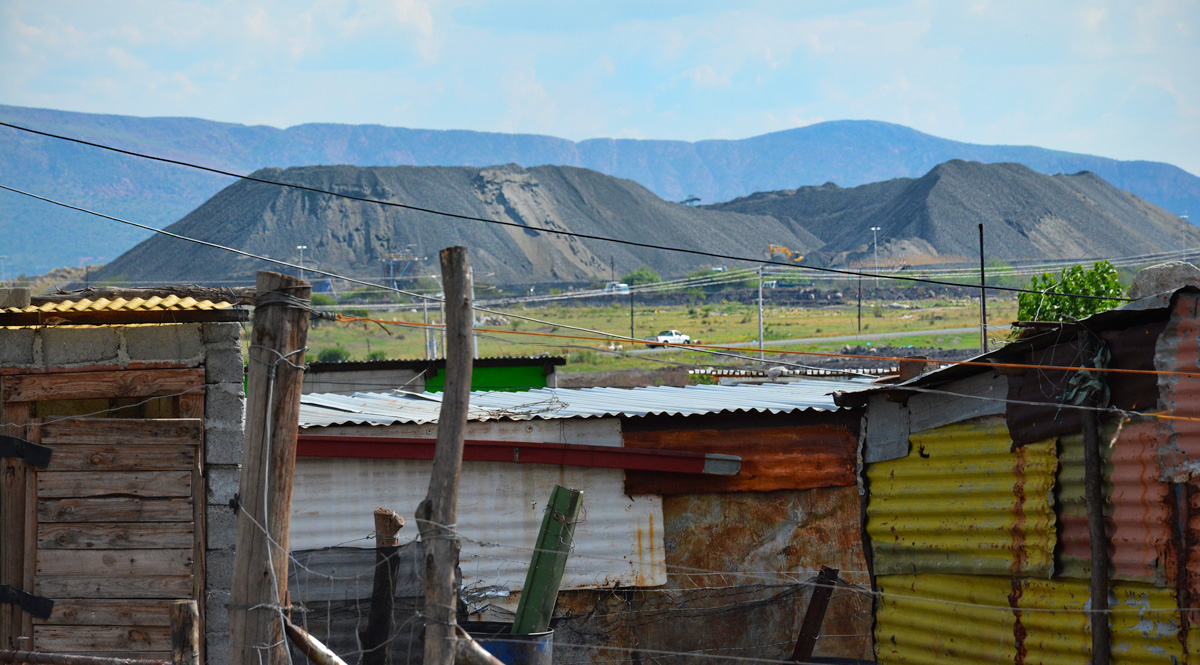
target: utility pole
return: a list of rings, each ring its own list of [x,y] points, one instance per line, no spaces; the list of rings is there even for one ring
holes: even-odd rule
[[[877,232],[882,228],[873,226],[871,229],[873,233],[874,262],[875,264],[875,279],[876,285],[878,285],[879,275],[878,247],[877,242]]]
[[[302,281],[304,278],[304,250],[308,249],[308,245],[299,245],[295,248],[299,251],[299,264],[300,268],[299,277]]]
[[[428,326],[429,322],[428,315],[428,298],[422,298],[423,312],[423,321],[426,326],[424,329],[425,353],[426,359],[432,359],[433,355],[431,349],[431,331]]]
[[[857,320],[858,334],[861,335],[862,329],[862,276],[860,272],[858,276],[857,301]]]
[[[460,545],[454,526],[457,522],[457,501],[469,401],[473,354],[471,314],[473,310],[466,247],[450,247],[440,252],[447,312],[446,378],[437,430],[437,439],[428,494],[417,509],[416,517],[425,553],[425,624],[424,664],[429,665],[454,665],[457,639],[455,572],[458,564]]]
[[[474,290],[473,269],[468,267],[468,289],[471,296],[471,308],[470,313],[472,324],[472,331],[474,330],[474,325],[476,321],[476,311],[474,305]],[[475,360],[479,358],[478,339],[478,333],[472,332],[472,346]]]
[[[988,352],[987,320],[986,297],[986,280],[984,246],[984,226],[981,222],[978,226],[979,236],[980,278],[980,309],[981,331],[981,348],[983,354]]]
[[[758,271],[758,339],[760,362],[765,362],[764,343],[764,324],[763,301],[763,274],[764,266],[760,265]]]
[[[257,281],[248,377],[246,430],[241,471],[234,568],[229,605],[231,633],[231,665],[256,665],[265,662],[275,665],[287,662],[288,656],[283,623],[287,591],[290,518],[300,400],[310,307],[311,285],[296,277],[260,270]]]
[[[634,327],[634,311],[633,292],[631,288],[629,292],[630,320],[630,338],[633,339],[635,338]]]
[[[0,255],[0,284],[7,281],[6,275],[5,262],[9,257],[6,255]]]
[[[610,254],[610,281],[615,283],[615,261],[614,257]]]

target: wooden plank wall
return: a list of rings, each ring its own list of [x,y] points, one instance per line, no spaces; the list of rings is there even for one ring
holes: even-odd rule
[[[31,419],[33,426],[25,429],[31,440],[52,448],[51,464],[45,469],[24,468],[23,522],[22,587],[56,602],[49,619],[35,619],[21,612],[12,612],[8,626],[21,619],[20,634],[33,636],[24,647],[38,651],[143,658],[170,659],[169,602],[195,598],[203,608],[204,502],[203,455],[203,371],[170,369],[70,374],[8,376],[3,379],[6,416],[13,405],[29,409],[33,401],[174,396],[175,412],[183,418],[68,418]],[[198,393],[177,394],[198,387]]]

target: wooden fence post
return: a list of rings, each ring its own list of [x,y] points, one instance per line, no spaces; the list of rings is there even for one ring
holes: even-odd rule
[[[582,508],[583,492],[555,485],[548,501],[514,619],[512,635],[527,635],[548,630],[573,540],[575,526]]]
[[[438,425],[436,448],[428,493],[417,509],[416,516],[425,556],[425,628],[424,665],[453,665],[456,652],[456,598],[455,577],[460,547],[456,531],[458,494],[464,437],[467,420],[473,359],[471,290],[469,286],[467,251],[465,247],[449,247],[440,252],[446,310],[445,333],[446,377]]]
[[[795,648],[791,657],[791,661],[799,663],[806,663],[811,660],[833,589],[837,582],[840,570],[823,566],[817,578],[801,627]]]
[[[231,628],[231,665],[282,665],[288,658],[282,615],[287,586],[290,514],[300,399],[309,315],[310,284],[295,277],[262,271],[258,273],[249,368],[246,416],[246,431],[241,472],[235,558],[229,609]]]
[[[200,665],[199,643],[199,613],[197,601],[193,600],[171,601],[169,608],[172,651],[172,662],[176,665]]]
[[[376,549],[376,562],[374,571],[373,586],[367,625],[360,635],[363,650],[362,665],[385,665],[388,660],[388,647],[392,629],[395,598],[395,589],[399,566],[399,540],[397,535],[404,524],[403,518],[393,511],[385,508],[376,508],[374,512]]]

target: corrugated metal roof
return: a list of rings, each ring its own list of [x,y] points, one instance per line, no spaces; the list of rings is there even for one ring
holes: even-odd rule
[[[1050,576],[1054,569],[1055,517],[1051,504],[1057,462],[1054,439],[1014,449],[1002,418],[992,417],[977,423],[950,425],[911,435],[912,452],[903,458],[868,465],[871,498],[867,510],[867,529],[873,548],[876,574],[933,573]]]
[[[233,308],[236,304],[224,301],[198,300],[191,297],[181,297],[174,295],[164,297],[136,298],[132,299],[118,298],[113,299],[101,298],[95,300],[85,299],[71,301],[51,302],[23,307],[6,308],[0,311],[6,313],[65,313],[91,311],[107,311],[111,312],[185,310],[217,310]]]
[[[831,393],[866,389],[871,385],[861,381],[808,381],[761,385],[618,388],[548,388],[519,392],[480,391],[471,393],[469,419],[477,421],[506,419],[514,420],[664,415],[686,416],[734,412],[783,413],[807,410],[837,411]],[[312,394],[301,396],[300,426],[308,428],[341,425],[382,425],[436,422],[440,413],[441,393],[357,393],[351,396],[332,394]]]

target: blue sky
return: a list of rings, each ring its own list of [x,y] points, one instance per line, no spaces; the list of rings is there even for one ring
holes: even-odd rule
[[[0,103],[100,113],[183,116],[284,127],[307,122],[367,123],[422,128],[538,133],[577,139],[604,137],[675,139],[740,138],[834,119],[873,119],[900,123],[938,136],[979,143],[1029,144],[1120,158],[1168,161],[1200,175],[1200,0],[1145,0],[1137,2],[1006,1],[906,2],[582,2],[363,0],[196,2],[153,0],[97,2],[6,0],[0,7]]]

